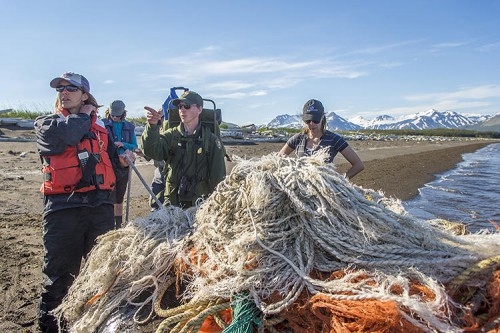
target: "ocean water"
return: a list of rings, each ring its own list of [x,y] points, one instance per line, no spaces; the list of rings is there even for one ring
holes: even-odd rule
[[[466,223],[471,233],[483,229],[496,230],[495,225],[500,226],[500,143],[494,143],[473,153],[463,155],[464,161],[458,164],[456,168],[445,173],[438,175],[436,179],[419,189],[419,195],[413,199],[403,203],[408,212],[418,217],[426,219],[441,218],[449,221]]]

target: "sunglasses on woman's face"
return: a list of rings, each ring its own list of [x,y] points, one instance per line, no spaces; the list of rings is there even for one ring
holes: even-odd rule
[[[312,122],[316,124],[318,124],[322,121],[307,120],[305,122],[306,124],[310,124]]]
[[[183,108],[187,110],[189,110],[191,107],[191,105],[179,104],[179,109]]]
[[[75,92],[81,89],[73,85],[68,85],[66,86],[59,86],[55,88],[57,92],[62,92],[66,89],[69,92]]]

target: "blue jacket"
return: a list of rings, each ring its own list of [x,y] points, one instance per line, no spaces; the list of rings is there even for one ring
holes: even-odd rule
[[[120,123],[116,123],[111,120],[107,118],[103,120],[106,128],[113,138],[113,142],[120,142],[124,143],[124,149],[120,148],[119,151],[120,154],[124,152],[125,149],[132,150],[138,147],[135,132],[135,126],[131,123],[124,120]],[[116,128],[118,124],[122,125],[121,133],[117,133]]]

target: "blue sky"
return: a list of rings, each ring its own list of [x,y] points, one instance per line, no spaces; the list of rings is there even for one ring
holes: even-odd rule
[[[346,119],[361,115],[368,119],[384,114],[395,116],[410,114],[434,108],[440,111],[493,115],[500,112],[500,1],[492,0],[334,1],[217,1],[52,1],[20,1],[0,0],[0,108],[24,108],[36,111],[51,110],[56,94],[48,85],[51,79],[66,71],[78,72],[89,79],[92,92],[100,104],[107,105],[116,98],[125,101],[130,116],[144,115],[143,105],[160,108],[171,86],[185,86],[207,98],[213,99],[222,110],[223,120],[242,125],[251,123],[263,124],[282,114],[300,114],[303,104],[310,98],[320,99],[328,112],[333,111]]]

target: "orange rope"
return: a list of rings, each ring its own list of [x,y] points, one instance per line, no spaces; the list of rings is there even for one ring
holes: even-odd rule
[[[121,273],[123,270],[124,269],[119,269],[114,278],[112,282],[108,288],[102,293],[97,294],[90,299],[90,300],[85,303],[85,306],[88,306],[95,302],[95,301],[103,296],[109,292],[114,285],[118,277]]]
[[[496,318],[500,318],[500,269],[493,273],[493,275],[487,288],[487,293],[490,307],[488,313],[488,323],[496,319]]]

